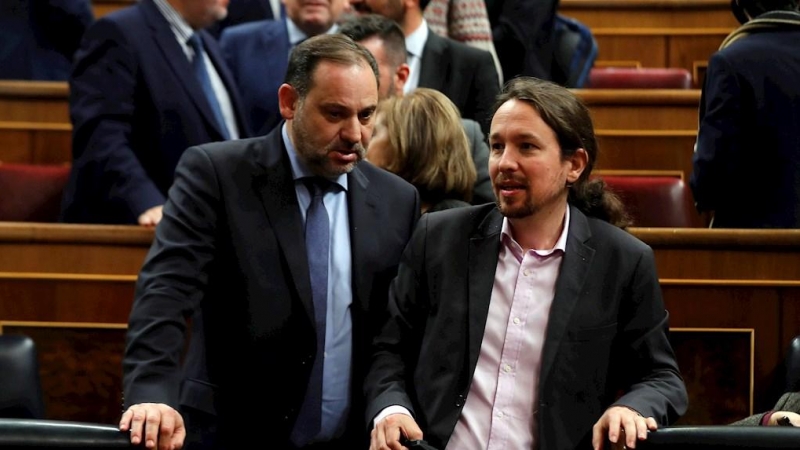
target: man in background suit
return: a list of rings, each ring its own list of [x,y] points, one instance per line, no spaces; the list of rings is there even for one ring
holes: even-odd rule
[[[63,81],[67,80],[70,72],[73,56],[78,47],[85,31],[94,20],[90,0],[5,0],[0,3],[0,79]]]
[[[132,442],[180,446],[185,438],[191,448],[246,448],[260,442],[268,449],[351,449],[366,447],[362,385],[366,371],[369,345],[385,312],[388,285],[395,274],[399,258],[420,213],[417,191],[401,178],[361,161],[372,132],[374,112],[378,102],[377,67],[369,52],[341,34],[313,37],[295,47],[279,97],[281,113],[287,121],[264,137],[192,147],[184,153],[153,245],[140,274],[130,321],[124,365],[125,404],[129,407],[121,419],[121,430],[131,430]],[[192,327],[188,352],[180,368],[188,317]],[[324,210],[327,223],[320,228],[319,211]]]
[[[281,20],[285,15],[283,5],[281,0],[230,0],[228,7],[228,14],[224,19],[217,22],[208,28],[209,33],[218,39],[225,28],[249,22],[263,20]]]
[[[402,96],[409,72],[409,67],[405,61],[406,57],[405,42],[402,30],[397,23],[385,17],[375,14],[365,14],[348,20],[341,25],[340,32],[366,47],[375,58],[379,68],[380,78],[379,96],[381,100],[394,96]],[[475,121],[468,119],[461,119],[470,145],[470,149],[477,176],[474,186],[472,204],[481,204],[496,201],[490,183],[488,172],[489,151],[483,134],[479,126]]]
[[[698,210],[713,212],[712,228],[800,228],[800,100],[800,84],[800,17],[797,0],[737,0],[732,5],[734,13],[744,24],[724,41],[719,51],[710,58],[702,92],[699,116],[700,120],[690,183]]]
[[[179,158],[187,147],[204,143],[247,136],[237,91],[215,42],[202,28],[225,16],[227,0],[143,0],[134,5],[101,18],[86,33],[70,78],[70,113],[73,126],[73,166],[62,204],[62,220],[69,222],[156,225],[161,217],[161,212]]]
[[[419,0],[350,0],[352,7],[359,13],[376,13],[395,21],[401,26],[406,37],[407,62],[409,66],[409,75],[403,91],[408,92],[418,87],[425,87],[438,90],[446,95],[460,110],[462,117],[474,120],[479,123],[483,130],[487,131],[490,112],[500,87],[497,71],[490,53],[437,35],[430,31],[423,16]]]
[[[223,52],[244,100],[245,113],[251,129],[258,135],[268,134],[281,120],[278,104],[277,91],[284,79],[290,53],[293,47],[307,38],[322,34],[336,32],[337,28],[336,22],[345,8],[349,7],[347,0],[324,0],[320,2],[305,0],[285,0],[286,15],[285,19],[274,21],[268,20],[252,22],[228,28],[222,34],[220,41]]]
[[[489,169],[498,203],[424,214],[405,252],[388,298],[391,317],[376,340],[372,365],[365,388],[368,400],[367,421],[375,421],[371,449],[397,446],[402,435],[411,440],[424,438],[439,449],[536,448],[543,450],[601,449],[605,438],[616,443],[623,429],[628,448],[660,424],[669,424],[685,411],[688,397],[667,337],[668,325],[651,248],[616,226],[627,223],[619,199],[604,190],[603,182],[588,179],[598,154],[588,110],[572,93],[554,84],[533,78],[518,78],[507,83],[491,125]]]

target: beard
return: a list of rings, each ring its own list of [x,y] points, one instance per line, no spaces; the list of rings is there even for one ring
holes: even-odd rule
[[[313,133],[306,127],[303,119],[297,120],[302,114],[294,119],[292,126],[295,150],[302,161],[314,174],[331,179],[352,171],[355,167],[366,156],[366,149],[360,142],[352,143],[345,142],[338,138],[334,141],[327,144],[321,149],[315,144]],[[357,155],[356,160],[346,164],[337,164],[329,157],[332,152],[353,153]]]
[[[500,212],[507,218],[518,219],[528,217],[534,215],[539,209],[531,200],[530,198],[525,198],[522,204],[518,205],[508,205],[501,199],[496,200],[496,203]]]

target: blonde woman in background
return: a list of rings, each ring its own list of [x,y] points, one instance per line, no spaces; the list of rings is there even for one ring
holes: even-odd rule
[[[433,89],[419,88],[404,96],[386,99],[379,104],[372,138],[369,145],[366,158],[374,164],[398,175],[416,187],[420,194],[423,213],[470,205],[476,172],[459,112],[452,102],[443,94]]]

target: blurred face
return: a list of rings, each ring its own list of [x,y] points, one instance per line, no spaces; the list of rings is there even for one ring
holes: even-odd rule
[[[370,141],[367,153],[367,159],[373,164],[382,168],[387,168],[391,157],[390,143],[388,137],[388,131],[385,122],[385,114],[379,113],[376,117],[373,135]]]
[[[372,37],[360,42],[373,56],[378,64],[380,78],[379,97],[380,101],[396,94],[396,86],[395,82],[396,76],[396,68],[389,63],[383,41],[377,37]]]
[[[331,179],[351,171],[359,161],[363,159],[373,130],[373,117],[377,102],[377,80],[366,62],[349,66],[322,61],[314,71],[312,86],[304,99],[300,99],[292,86],[285,84],[279,88],[279,99],[281,114],[286,119],[289,135],[300,159],[317,175]]]
[[[350,7],[348,0],[283,0],[285,7],[287,16],[304,32],[310,37],[324,33],[337,21],[345,9]]]
[[[566,205],[567,193],[566,184],[576,182],[585,165],[585,152],[581,148],[571,157],[562,159],[560,146],[555,133],[541,118],[538,112],[527,103],[517,100],[510,100],[503,104],[497,111],[493,118],[490,132],[490,150],[489,171],[500,211],[507,217],[516,219],[545,214]]]
[[[352,9],[358,14],[362,14],[373,13],[378,14],[393,20],[399,23],[403,22],[405,11],[403,0],[349,0]]]
[[[229,0],[172,0],[170,3],[182,16],[191,27],[195,30],[206,28],[223,19],[227,16]]]

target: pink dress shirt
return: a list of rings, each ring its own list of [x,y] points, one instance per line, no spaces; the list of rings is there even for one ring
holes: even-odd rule
[[[500,250],[485,330],[475,371],[465,405],[446,448],[450,450],[474,449],[503,450],[536,448],[537,433],[535,419],[538,402],[538,385],[543,344],[556,284],[568,234],[569,212],[567,208],[562,232],[553,249],[524,251],[512,236],[508,219],[504,219],[501,234],[502,245]]]

